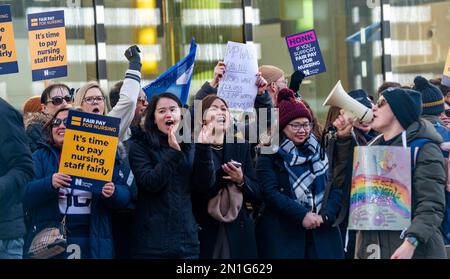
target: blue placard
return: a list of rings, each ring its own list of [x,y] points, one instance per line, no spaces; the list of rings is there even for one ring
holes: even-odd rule
[[[320,49],[318,41],[316,34],[314,30],[310,30],[308,31],[286,37],[286,40],[294,70],[300,70],[305,76],[309,76],[321,73],[326,71],[326,69]]]

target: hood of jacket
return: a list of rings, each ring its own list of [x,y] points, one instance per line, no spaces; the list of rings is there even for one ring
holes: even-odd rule
[[[44,124],[51,119],[51,117],[41,112],[38,112],[34,113],[30,113],[24,114],[23,118],[24,122],[25,129],[27,129],[28,126],[34,123],[37,123]]]

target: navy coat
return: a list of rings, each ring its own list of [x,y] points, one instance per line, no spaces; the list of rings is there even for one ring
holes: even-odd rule
[[[257,258],[257,252],[254,221],[251,217],[248,206],[261,203],[262,197],[256,178],[250,154],[250,144],[246,143],[225,143],[223,151],[223,162],[227,162],[232,159],[241,163],[245,181],[243,188],[243,205],[237,218],[233,221],[229,223],[224,223],[228,238],[230,256],[232,259]],[[226,186],[215,180],[215,174],[213,179],[208,182],[209,191],[194,196],[193,200],[194,212],[199,223],[200,227],[199,235],[201,251],[200,252],[200,258],[212,258],[213,253],[218,233],[220,222],[209,215],[207,211],[208,200],[216,195],[221,188]],[[213,168],[216,172],[221,166],[214,166],[211,149],[209,149],[209,168]]]
[[[133,229],[133,257],[140,258],[197,258],[199,253],[198,226],[193,215],[191,201],[192,188],[197,185],[196,180],[207,179],[212,175],[212,170],[208,171],[207,166],[201,163],[208,161],[203,158],[208,153],[204,151],[205,145],[196,144],[194,149],[192,145],[182,145],[182,151],[175,150],[167,145],[167,136],[159,133],[161,147],[152,146],[144,134],[132,143],[129,157],[132,170],[135,176],[138,188],[138,196]],[[198,170],[202,170],[202,175],[195,175]]]
[[[307,213],[307,209],[298,203],[296,200],[295,194],[290,184],[287,171],[282,158],[278,153],[267,155],[259,155],[257,162],[257,175],[258,179],[264,199],[264,207],[257,220],[256,233],[258,248],[258,253],[261,258],[296,258],[300,259],[305,258],[305,253],[306,247],[305,243],[307,230],[302,225],[303,219]],[[316,251],[317,258],[335,259],[344,258],[343,249],[339,229],[331,226],[338,212],[341,202],[341,191],[333,187],[329,194],[328,203],[322,213],[330,217],[329,222],[322,224],[319,228],[311,230]],[[325,183],[325,181],[316,181],[316,183]]]
[[[35,175],[32,181],[26,185],[24,204],[24,208],[30,218],[31,228],[27,235],[24,251],[28,251],[28,249],[35,231],[39,231],[50,223],[61,222],[61,216],[58,201],[58,190],[52,187],[52,175],[58,172],[60,151],[51,146],[45,145],[32,154],[35,167]],[[112,181],[115,185],[115,190],[113,195],[109,198],[105,198],[99,194],[92,194],[92,199],[90,221],[90,233],[89,237],[90,241],[91,256],[95,259],[110,259],[114,256],[111,224],[109,208],[123,208],[127,206],[131,199],[131,193],[120,175],[119,168],[119,161],[116,157]]]

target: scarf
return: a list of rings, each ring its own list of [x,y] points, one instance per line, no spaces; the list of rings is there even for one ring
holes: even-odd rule
[[[320,160],[320,145],[312,133],[302,146],[298,147],[289,139],[284,140],[280,146],[278,152],[282,157],[289,176],[290,185],[294,191],[297,201],[308,209],[318,213],[321,207],[326,185],[326,176],[328,168],[328,160],[326,156],[323,160]]]

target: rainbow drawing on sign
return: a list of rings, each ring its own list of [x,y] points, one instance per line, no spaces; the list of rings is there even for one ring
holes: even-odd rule
[[[352,186],[350,200],[351,207],[350,211],[356,210],[358,208],[372,205],[379,206],[386,206],[404,218],[410,218],[411,212],[411,202],[410,191],[404,184],[397,180],[392,179],[375,175],[360,175],[352,178]]]

